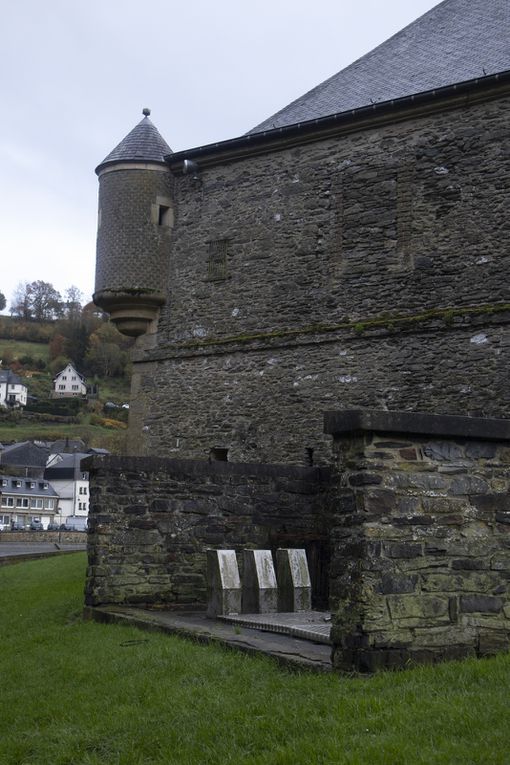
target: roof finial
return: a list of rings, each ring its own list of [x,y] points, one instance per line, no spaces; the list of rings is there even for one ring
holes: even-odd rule
[[[145,107],[146,108],[143,108],[142,112],[145,117],[147,117],[151,114],[151,110],[149,108]]]

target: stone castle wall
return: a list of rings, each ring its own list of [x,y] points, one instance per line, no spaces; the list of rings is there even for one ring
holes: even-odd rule
[[[330,589],[333,612],[334,667],[365,671],[468,656],[481,656],[508,649],[510,641],[510,440],[498,441],[446,436],[447,423],[441,425],[444,435],[418,435],[408,432],[383,432],[368,428],[336,435],[335,449],[340,489],[337,509],[332,512]],[[435,422],[452,418],[428,418]],[[391,421],[392,413],[381,414]]]
[[[146,454],[155,451],[159,454],[207,459],[211,448],[229,448],[228,459],[235,462],[254,461],[306,464],[313,449],[314,464],[329,464],[331,450],[330,439],[323,434],[323,413],[327,410],[357,406],[487,416],[510,414],[510,390],[506,382],[509,359],[510,337],[506,323],[510,314],[499,314],[489,317],[458,318],[452,323],[441,318],[424,322],[420,330],[368,328],[361,333],[353,330],[338,332],[335,337],[311,336],[308,341],[244,348],[239,344],[227,351],[179,352],[171,359],[135,365],[130,414],[130,453]]]
[[[333,469],[140,458],[92,457],[81,463],[91,476],[86,604],[93,606],[111,604],[203,609],[206,601],[206,549],[229,549],[294,547],[306,549],[312,581],[314,607],[332,608],[333,663],[336,669],[365,671],[468,656],[481,656],[508,649],[510,642],[510,421],[362,410],[327,414],[326,430],[335,436]]]
[[[167,302],[161,313],[155,347],[140,345],[134,363],[130,453],[202,458],[214,447],[229,448],[229,460],[305,464],[312,448],[318,464],[327,461],[327,444],[322,434],[322,412],[326,409],[362,406],[508,417],[510,408],[503,370],[508,368],[508,218],[505,207],[510,181],[510,155],[505,148],[508,98],[502,98],[348,134],[201,169],[198,178],[175,176],[176,222],[168,252]],[[284,426],[291,415],[292,431]]]
[[[94,606],[105,604],[140,604],[166,608],[206,607],[206,548],[241,549],[250,547],[276,550],[280,546],[305,547],[314,577],[314,604],[327,606],[329,549],[326,495],[329,490],[329,470],[316,468],[305,469],[282,466],[242,465],[175,460],[133,458],[91,457],[81,463],[90,473],[90,499],[86,604]]]

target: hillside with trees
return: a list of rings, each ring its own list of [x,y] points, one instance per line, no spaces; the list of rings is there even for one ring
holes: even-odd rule
[[[120,334],[104,314],[91,303],[82,306],[82,295],[76,287],[70,287],[63,296],[49,283],[40,280],[18,285],[10,305],[11,316],[0,316],[0,357],[3,368],[9,368],[22,378],[28,388],[29,402],[25,411],[0,412],[0,441],[40,438],[46,440],[52,437],[72,436],[82,438],[89,444],[121,451],[128,411],[123,405],[129,400],[130,352],[133,340]],[[53,377],[70,362],[99,393],[85,401],[51,399]]]

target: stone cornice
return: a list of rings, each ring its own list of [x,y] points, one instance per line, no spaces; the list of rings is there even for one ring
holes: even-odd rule
[[[114,161],[98,167],[96,171],[99,178],[109,173],[130,170],[148,170],[162,172],[169,172],[167,167],[164,163],[150,162],[128,161]]]
[[[366,409],[324,412],[324,432],[338,437],[355,432],[384,432],[389,433],[427,435],[439,437],[455,437],[496,440],[510,440],[510,420],[447,415],[439,415],[420,412],[398,411],[387,411]]]

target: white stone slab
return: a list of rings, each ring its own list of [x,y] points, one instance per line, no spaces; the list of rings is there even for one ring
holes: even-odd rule
[[[278,607],[277,598],[277,583],[271,551],[267,550],[243,550],[243,576],[242,599],[242,609],[244,613],[275,613]]]
[[[278,611],[284,612],[307,611],[311,610],[311,583],[305,549],[277,549],[278,607]]]
[[[207,615],[212,618],[221,615],[237,614],[241,612],[241,583],[235,550],[206,550],[207,560],[207,572],[208,602]]]

